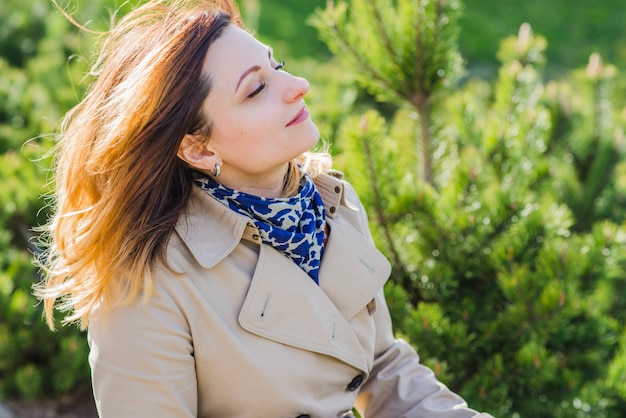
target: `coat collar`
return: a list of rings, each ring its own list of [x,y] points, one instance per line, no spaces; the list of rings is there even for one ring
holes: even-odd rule
[[[185,213],[178,222],[175,229],[194,257],[202,267],[209,268],[214,266],[225,257],[230,254],[242,238],[252,235],[254,228],[247,217],[228,208],[210,196],[199,188],[194,186],[188,207]],[[344,187],[341,173],[336,170],[329,173],[320,175],[313,179],[325,205],[327,218],[334,218],[340,204],[349,205],[344,196]]]

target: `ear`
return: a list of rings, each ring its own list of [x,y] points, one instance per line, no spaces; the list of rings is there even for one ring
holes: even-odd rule
[[[190,134],[186,134],[181,143],[178,150],[177,156],[191,166],[199,170],[208,171],[214,169],[216,163],[220,164],[221,162],[219,158],[208,146],[208,142],[199,140]]]

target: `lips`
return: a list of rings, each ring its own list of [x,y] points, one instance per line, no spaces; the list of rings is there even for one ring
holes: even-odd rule
[[[309,113],[305,105],[300,110],[295,116],[286,126],[290,126],[298,124],[304,121],[309,117]]]

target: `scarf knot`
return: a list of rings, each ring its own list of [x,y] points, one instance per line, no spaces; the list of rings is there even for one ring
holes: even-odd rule
[[[324,246],[325,224],[325,211],[321,197],[310,177],[305,174],[300,185],[299,191],[295,196],[284,198],[266,198],[231,189],[209,178],[199,177],[195,179],[196,185],[220,202],[235,211],[248,216],[259,231],[262,242],[275,248],[291,259],[317,283],[319,270]]]

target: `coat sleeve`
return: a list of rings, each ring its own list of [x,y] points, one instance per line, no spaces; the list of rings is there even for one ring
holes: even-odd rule
[[[420,363],[420,358],[414,349],[402,339],[394,339],[391,318],[382,290],[376,297],[377,310],[374,314],[376,325],[376,354],[373,367],[368,379],[361,389],[359,399],[367,399],[363,406],[365,418],[487,418],[492,416],[470,409],[462,398],[438,381],[431,369]],[[357,205],[361,214],[359,227],[367,237],[374,244],[369,228],[367,215],[363,206],[351,186],[346,184],[346,198]]]
[[[156,288],[148,303],[116,308],[106,312],[94,312],[88,328],[88,338],[90,349],[89,361],[92,371],[92,383],[98,413],[101,418],[160,417],[197,417],[197,396],[195,366],[190,332],[185,319],[175,303],[163,289]]]

